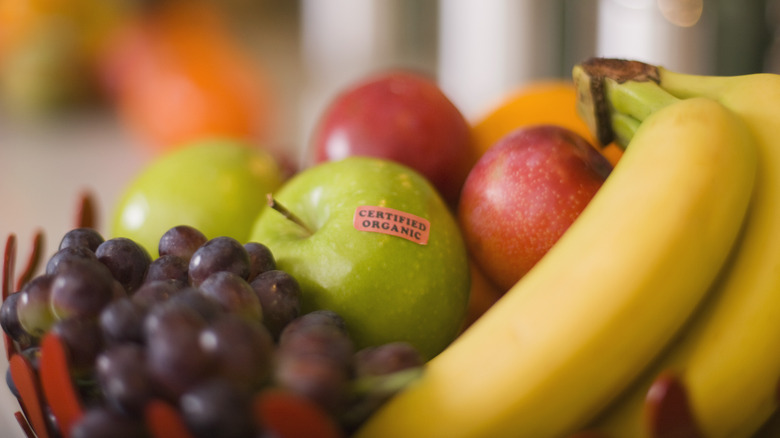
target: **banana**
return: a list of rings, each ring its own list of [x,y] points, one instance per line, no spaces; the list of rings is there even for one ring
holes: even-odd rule
[[[550,252],[523,278],[443,352],[428,363],[422,377],[379,409],[355,435],[360,438],[403,437],[449,438],[468,437],[558,437],[582,427],[634,379],[662,349],[700,303],[723,266],[741,228],[754,185],[756,160],[754,144],[742,122],[717,102],[704,98],[679,101],[648,117],[638,129],[623,157],[595,197]]]
[[[778,407],[778,383],[780,376],[780,246],[780,75],[765,74],[725,77],[687,75],[644,64],[643,69],[652,71],[650,83],[645,77],[636,80],[661,89],[680,99],[697,99],[703,97],[717,100],[745,121],[754,138],[758,152],[756,185],[743,232],[732,259],[703,305],[669,348],[641,379],[591,426],[611,437],[661,437],[652,427],[662,427],[671,433],[669,424],[655,424],[650,415],[660,402],[655,400],[658,381],[664,376],[675,376],[692,417],[686,426],[705,438],[752,436]],[[626,95],[621,88],[633,88],[636,81],[624,77],[616,81],[610,79],[605,82],[612,93]],[[647,109],[657,105],[663,107],[667,102],[639,92],[633,104]],[[628,70],[636,70],[635,61],[624,61]]]

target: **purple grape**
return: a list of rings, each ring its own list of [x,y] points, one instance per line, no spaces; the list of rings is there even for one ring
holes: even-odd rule
[[[270,270],[260,274],[250,283],[259,299],[263,313],[263,321],[275,339],[278,339],[284,327],[300,315],[301,307],[301,290],[297,281],[289,273],[279,270]]]
[[[199,340],[201,348],[209,355],[216,364],[216,371],[220,376],[237,384],[243,384],[256,389],[266,382],[270,375],[274,346],[272,338],[268,331],[260,322],[248,320],[228,313],[215,320],[205,329],[201,332]]]
[[[344,366],[351,366],[352,359],[354,352],[354,344],[348,335],[330,326],[316,326],[312,325],[287,334],[279,345],[278,355],[293,355],[314,358],[324,358]]]
[[[142,344],[144,340],[143,323],[147,313],[147,307],[127,297],[113,301],[104,308],[99,317],[99,324],[107,344],[130,343],[135,343]]]
[[[135,290],[139,288],[143,282],[150,264],[152,260],[147,251],[137,243],[132,240],[127,238],[117,237],[106,241],[99,245],[95,253],[99,261],[106,265],[114,278],[122,284],[127,292],[132,294]]]
[[[185,284],[189,284],[188,269],[188,262],[180,257],[172,254],[168,254],[159,257],[150,263],[145,279],[145,283],[161,280],[175,280]]]
[[[249,277],[250,267],[249,255],[246,249],[236,240],[230,237],[224,236],[212,238],[195,251],[190,260],[188,271],[189,272],[190,282],[193,286],[198,286],[207,278],[211,275],[217,272],[226,271],[231,272],[245,279]]]
[[[340,423],[349,434],[355,431],[375,412],[392,397],[420,376],[422,370],[423,360],[416,348],[405,342],[394,342],[365,348],[355,354],[354,374],[353,379],[358,380],[350,385],[352,396],[344,413],[340,417]]]
[[[221,271],[213,274],[207,278],[201,283],[199,288],[205,296],[221,304],[224,309],[228,312],[236,314],[246,318],[262,322],[263,312],[259,298],[250,285],[243,278],[232,272],[226,271]]]
[[[274,370],[274,382],[281,387],[292,391],[316,403],[330,413],[338,413],[342,411],[348,401],[348,387],[350,380],[350,374],[348,368],[336,361],[326,359],[322,357],[315,357],[280,353],[277,357],[276,366]]]
[[[411,368],[422,366],[424,361],[418,350],[409,343],[399,341],[361,349],[355,354],[354,361],[355,374],[357,377],[386,375],[399,371]]]
[[[85,247],[75,246],[68,247],[65,247],[59,250],[49,258],[45,270],[46,274],[52,275],[58,272],[62,263],[66,267],[73,260],[79,261],[84,260],[93,261],[97,261],[97,257],[91,249]]]
[[[316,330],[322,328],[329,329],[333,329],[347,335],[348,333],[344,319],[334,311],[323,309],[304,314],[296,318],[286,325],[281,334],[278,343],[283,344],[286,338],[295,333],[301,331],[306,331],[312,328]]]
[[[90,376],[94,369],[95,360],[104,347],[104,339],[97,319],[89,319],[71,318],[59,321],[51,328],[52,332],[59,336],[68,353],[69,365],[72,374],[78,378]]]
[[[115,278],[112,283],[112,295],[113,299],[117,299],[124,298],[129,296],[123,285],[118,281]]]
[[[60,242],[59,249],[70,247],[75,247],[86,248],[94,252],[96,251],[98,246],[104,242],[104,239],[100,233],[94,229],[85,227],[86,228],[76,228],[69,231],[64,235]]]
[[[43,407],[43,418],[49,430],[58,430],[59,426],[58,421],[51,408],[47,403]]]
[[[147,372],[146,367],[142,366],[146,360],[146,354],[144,348],[137,344],[124,344],[111,347],[98,356],[96,362],[96,375],[104,397],[111,407],[132,415],[142,414],[145,406],[155,395],[151,378]]]
[[[248,279],[251,281],[261,273],[276,269],[276,261],[270,249],[266,246],[257,242],[249,242],[244,245],[244,247],[249,255],[250,265],[250,271]]]
[[[24,330],[35,338],[41,338],[51,327],[57,320],[51,309],[51,298],[52,284],[54,279],[53,275],[44,274],[34,278],[24,286],[20,293],[16,311],[19,322]]]
[[[166,231],[161,238],[158,245],[158,252],[160,256],[171,255],[179,257],[188,263],[197,249],[208,241],[206,236],[194,227],[185,225],[180,225],[172,228]]]
[[[51,307],[54,314],[58,319],[66,319],[71,317],[86,318],[96,318],[104,307],[114,299],[114,280],[106,267],[97,261],[73,260],[68,262],[66,267],[60,269],[54,276],[51,288]]]
[[[131,299],[138,304],[147,307],[151,307],[158,303],[164,303],[187,287],[186,284],[176,280],[158,280],[145,283],[132,295]]]
[[[70,438],[149,438],[150,436],[142,421],[135,419],[103,406],[96,406],[88,409],[78,421],[73,425],[70,432]]]
[[[11,293],[2,304],[0,308],[0,325],[6,334],[23,348],[30,347],[34,341],[34,337],[23,328],[19,320],[17,311],[19,299],[22,293]]]
[[[314,401],[327,410],[334,413],[342,410],[347,400],[347,386],[352,374],[352,360],[354,352],[354,346],[345,329],[341,318],[332,311],[318,311],[301,316],[288,325],[282,334],[277,352],[277,363],[273,378],[277,384],[294,391]]]
[[[255,426],[250,405],[251,397],[248,392],[224,380],[212,379],[194,387],[181,396],[180,409],[185,423],[196,438],[236,438],[253,437],[255,433]]]
[[[144,322],[144,330],[147,349],[146,366],[152,380],[161,393],[171,400],[176,400],[189,388],[209,376],[212,371],[212,362],[209,355],[203,351],[199,343],[200,332],[207,326],[205,320],[194,310],[180,304],[167,302],[159,305],[151,310]]]
[[[170,299],[171,305],[180,305],[185,306],[193,310],[207,322],[209,323],[226,312],[222,305],[218,302],[206,296],[198,289],[191,287],[186,287],[179,292],[173,295]]]

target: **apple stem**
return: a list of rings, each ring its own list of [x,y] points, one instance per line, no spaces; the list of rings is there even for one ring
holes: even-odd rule
[[[297,216],[273,198],[273,194],[269,193],[266,195],[268,206],[273,209],[280,213],[287,219],[293,222],[305,230],[309,235],[313,234],[312,230]]]

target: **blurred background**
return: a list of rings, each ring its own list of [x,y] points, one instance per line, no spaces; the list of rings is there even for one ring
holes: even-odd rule
[[[568,79],[573,65],[592,56],[632,58],[691,73],[728,75],[780,71],[780,44],[777,33],[780,14],[779,0],[156,0],[0,0],[0,238],[14,232],[19,239],[19,267],[27,258],[35,231],[42,229],[47,235],[46,252],[55,250],[60,237],[74,224],[79,194],[88,189],[97,200],[98,228],[104,230],[114,202],[125,184],[150,160],[176,145],[214,130],[259,142],[296,166],[302,163],[310,134],[324,106],[344,87],[370,73],[385,68],[404,67],[430,74],[470,122],[477,120],[511,92],[537,79]],[[11,415],[17,404],[4,389],[0,398],[0,429],[22,436]]]

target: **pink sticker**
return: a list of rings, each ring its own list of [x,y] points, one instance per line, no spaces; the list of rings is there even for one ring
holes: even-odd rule
[[[374,206],[359,206],[356,210],[353,219],[353,225],[355,229],[362,231],[375,232],[400,237],[425,246],[428,242],[430,228],[430,224],[428,220],[415,215],[390,208]]]

